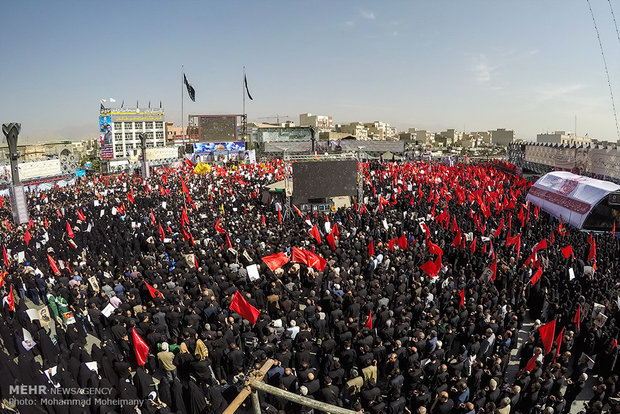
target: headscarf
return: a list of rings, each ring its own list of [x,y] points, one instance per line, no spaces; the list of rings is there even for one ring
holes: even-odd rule
[[[195,355],[199,355],[200,356],[200,360],[205,360],[208,356],[208,350],[206,346],[202,340],[198,339],[196,343]]]

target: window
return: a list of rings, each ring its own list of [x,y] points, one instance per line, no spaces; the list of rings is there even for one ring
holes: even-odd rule
[[[117,144],[119,145],[115,145],[115,152],[120,153],[118,152],[122,152],[122,148],[123,148],[122,144]]]
[[[117,141],[121,141],[122,139],[122,133],[118,132],[117,131],[114,135],[114,139]]]
[[[134,125],[134,129],[137,130],[142,130],[143,128],[143,122],[135,122]]]
[[[114,122],[114,127],[116,130],[120,130],[122,127],[122,122]]]
[[[132,129],[132,122],[124,122],[124,128],[127,129]]]
[[[153,132],[146,132],[146,138],[148,139],[152,139],[153,137]]]
[[[145,122],[145,125],[146,129],[152,129],[153,127],[153,122]]]
[[[163,139],[164,137],[163,131],[157,131],[156,134],[156,138],[159,139]]]
[[[125,132],[125,140],[133,140],[133,133],[131,132]]]
[[[163,129],[163,122],[156,122],[155,125],[157,129]]]

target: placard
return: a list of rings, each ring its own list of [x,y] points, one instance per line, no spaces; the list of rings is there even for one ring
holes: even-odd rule
[[[260,277],[257,264],[253,264],[246,267],[246,268],[250,281],[255,281],[259,279],[260,279]]]

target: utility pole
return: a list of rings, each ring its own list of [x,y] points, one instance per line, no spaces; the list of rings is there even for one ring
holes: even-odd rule
[[[146,181],[149,177],[149,167],[146,158],[146,135],[143,133],[139,133],[139,137],[141,144],[141,151],[142,159],[141,166],[142,172],[142,176]]]
[[[366,147],[358,146],[357,158],[358,192],[357,196],[358,200],[358,205],[363,204],[364,197],[363,190],[364,180],[363,173],[362,150]]]
[[[9,123],[2,125],[2,129],[7,141],[8,146],[12,177],[12,184],[10,189],[11,203],[14,223],[19,224],[29,223],[29,218],[26,199],[24,191],[24,186],[20,184],[18,165],[19,154],[17,148],[18,137],[21,130],[21,123]]]

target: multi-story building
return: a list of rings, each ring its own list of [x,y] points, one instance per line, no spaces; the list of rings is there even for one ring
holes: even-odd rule
[[[102,108],[99,119],[99,124],[101,148],[101,156],[105,159],[134,157],[140,153],[140,141],[139,134],[146,134],[146,148],[162,147],[166,146],[165,123],[164,112],[162,108]]]
[[[367,127],[363,124],[359,122],[354,122],[349,124],[343,125],[339,125],[337,128],[337,132],[345,133],[355,137],[356,139],[361,140],[369,140],[369,135]]]
[[[507,130],[502,128],[496,130],[490,131],[492,144],[496,146],[506,147],[514,141],[515,135],[514,130]]]
[[[311,113],[299,114],[300,122],[300,126],[307,126],[316,128],[320,132],[329,132],[334,130],[333,121],[331,116],[321,115],[312,115]]]
[[[398,133],[396,129],[387,123],[379,121],[375,121],[373,122],[364,124],[368,131],[368,135],[370,139],[379,140],[389,140],[398,139]]]
[[[537,142],[544,143],[553,143],[569,145],[588,145],[592,143],[592,139],[588,137],[579,137],[574,134],[568,133],[564,131],[556,131],[553,133],[545,133],[537,134]]]
[[[176,125],[172,122],[165,122],[166,138],[166,145],[180,145],[184,142],[190,142],[190,139],[187,133],[187,126],[181,127]],[[183,132],[185,129],[185,137]]]

